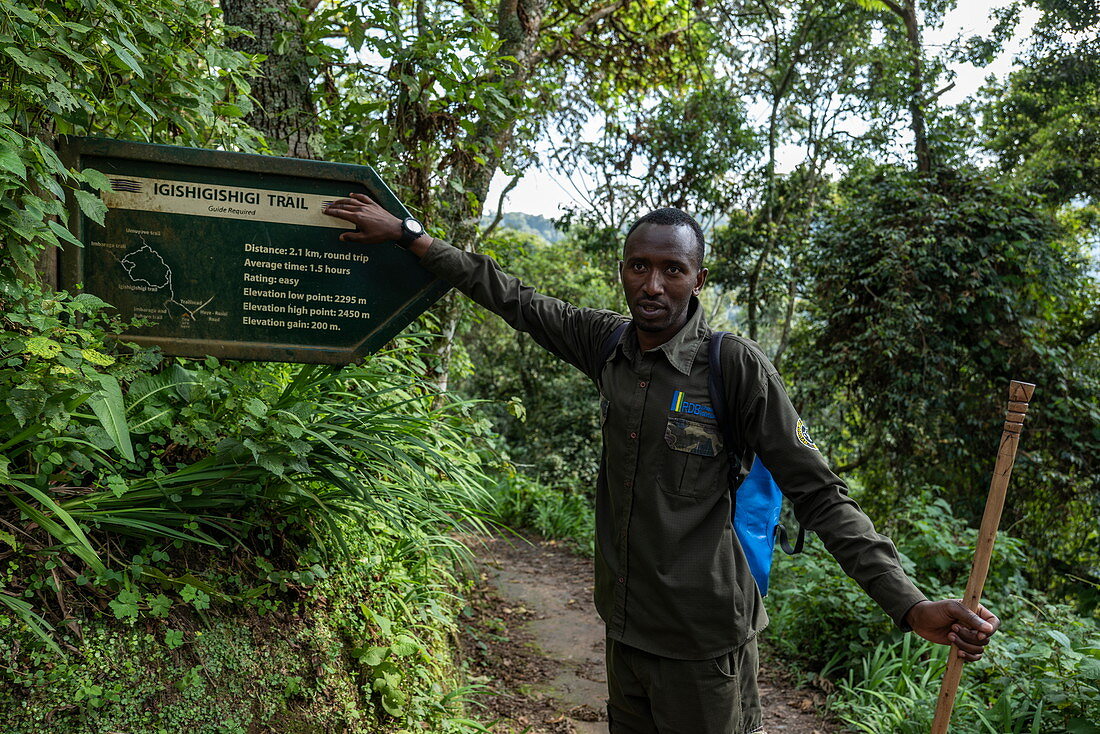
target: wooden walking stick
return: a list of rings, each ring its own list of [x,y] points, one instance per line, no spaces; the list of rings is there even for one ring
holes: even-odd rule
[[[976,613],[988,571],[993,547],[1002,512],[1008,484],[1015,458],[1020,432],[1036,385],[1013,380],[1010,384],[1008,409],[977,544],[976,552],[963,603],[967,608]],[[931,734],[943,734],[947,732],[964,661],[956,654],[956,648],[952,644],[952,653],[949,657],[937,703]]]

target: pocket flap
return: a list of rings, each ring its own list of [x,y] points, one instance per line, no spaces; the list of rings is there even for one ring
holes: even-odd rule
[[[722,440],[717,427],[697,421],[680,418],[669,418],[666,425],[665,440],[669,447],[674,450],[697,455],[711,457],[718,456],[722,448]]]

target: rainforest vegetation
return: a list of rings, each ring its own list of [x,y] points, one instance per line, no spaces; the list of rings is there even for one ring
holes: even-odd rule
[[[582,377],[458,296],[448,295],[385,348],[348,367],[175,358],[119,338],[128,326],[104,299],[57,283],[58,251],[81,247],[67,227],[75,213],[103,222],[103,172],[70,168],[57,155],[64,136],[84,136],[371,165],[438,238],[494,256],[509,272],[576,305],[624,310],[615,270],[625,226],[658,205],[689,209],[707,228],[710,283],[701,298],[711,324],[757,340],[777,366],[823,452],[879,527],[895,539],[908,569],[928,595],[962,595],[990,477],[1010,378],[1036,383],[985,598],[1006,623],[986,659],[967,670],[954,732],[1100,733],[1100,11],[1091,0],[1017,0],[996,4],[990,32],[972,36],[944,26],[955,0],[409,0],[334,2],[327,0],[0,0],[0,720],[9,732],[482,731],[455,643],[470,563],[459,536],[501,526],[530,528],[591,552],[593,482],[600,452],[594,388]],[[778,558],[769,599],[771,652],[831,689],[831,710],[852,732],[927,732],[945,653],[899,633],[812,539],[805,555]],[[574,182],[579,198],[553,224],[507,211],[490,186],[503,177],[505,193],[535,168]],[[1012,67],[959,100],[950,94],[960,67],[983,69],[1011,49]]]

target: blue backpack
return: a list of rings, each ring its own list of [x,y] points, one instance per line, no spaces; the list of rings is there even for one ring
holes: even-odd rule
[[[744,447],[744,454],[737,454],[738,443],[735,439],[732,421],[728,419],[721,358],[721,345],[728,332],[712,332],[709,351],[709,393],[712,408],[722,433],[729,459],[729,486],[732,504],[732,523],[739,542],[749,564],[751,572],[762,596],[768,593],[772,557],[777,540],[785,553],[791,555],[802,552],[805,536],[804,528],[799,527],[795,544],[791,546],[786,528],[780,522],[783,494],[770,472],[750,450]],[[629,323],[625,322],[617,328],[605,341],[598,365],[603,365],[610,356]],[[751,467],[746,471],[745,465],[751,457]]]

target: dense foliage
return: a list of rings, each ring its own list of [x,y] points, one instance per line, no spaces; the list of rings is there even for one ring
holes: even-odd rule
[[[813,543],[804,555],[780,558],[774,574],[770,604],[771,626],[765,634],[768,643],[822,671],[817,675],[840,684],[835,711],[857,732],[926,732],[931,727],[946,650],[898,632],[854,582],[837,573],[835,561]],[[1019,540],[1002,534],[998,539],[997,556],[986,586],[985,602],[1007,623],[982,661],[968,666],[951,730],[976,734],[988,732],[1096,732],[1095,722],[1100,721],[1100,630],[1032,587],[1021,573],[1028,547]],[[947,502],[926,490],[881,526],[895,539],[907,570],[925,593],[933,597],[960,596],[975,546],[977,532],[953,514]]]
[[[344,721],[365,730],[423,725],[442,731],[465,728],[447,647],[455,585],[446,530],[488,514],[591,546],[590,496],[599,449],[592,388],[581,375],[474,309],[449,300],[418,335],[350,370],[174,359],[119,343],[111,306],[85,293],[51,291],[55,245],[76,246],[65,225],[78,212],[102,222],[101,173],[71,170],[59,156],[62,135],[72,134],[373,163],[436,232],[469,249],[480,248],[541,289],[585,307],[622,308],[614,273],[623,226],[648,207],[677,203],[696,211],[712,231],[710,316],[760,340],[782,370],[831,460],[861,490],[860,501],[895,534],[915,576],[930,594],[958,593],[990,468],[1008,378],[1040,383],[1017,465],[1007,523],[989,596],[1010,625],[959,704],[968,731],[1097,730],[1100,473],[1100,308],[1096,272],[1097,11],[1086,0],[1022,0],[1004,7],[992,35],[928,47],[922,38],[957,5],[951,0],[578,2],[255,2],[180,0],[0,0],[0,656],[0,703],[27,702],[19,727],[203,730],[220,720],[237,729]],[[829,560],[814,552],[780,566],[773,601],[777,645],[840,683],[836,709],[858,731],[916,731],[927,722],[937,653],[897,637]],[[519,175],[539,152],[588,198],[562,220],[563,240],[553,245],[500,224],[546,233],[545,224],[483,212],[494,174]],[[1009,39],[1025,5],[1040,15],[1017,69],[960,106],[942,104],[954,61],[987,64]],[[487,411],[435,392],[453,373],[461,395],[494,401]],[[241,619],[278,638],[269,645],[240,636]],[[487,444],[512,460],[499,470]]]
[[[812,286],[807,317],[793,370],[813,378],[798,382],[801,396],[822,425],[820,432],[836,463],[850,466],[875,493],[868,501],[891,512],[909,505],[913,486],[941,485],[958,513],[974,522],[980,517],[995,449],[996,429],[1010,378],[1039,384],[1005,522],[1031,545],[1033,579],[1051,571],[1053,558],[1062,560],[1061,572],[1077,575],[1095,566],[1100,506],[1100,432],[1100,376],[1085,325],[1100,303],[1100,290],[1073,235],[1023,193],[975,171],[942,172],[936,179],[915,179],[901,171],[873,169],[847,179],[819,222],[808,272]],[[1050,534],[1049,527],[1062,522],[1062,532]]]
[[[350,369],[177,360],[115,340],[123,327],[108,304],[88,294],[51,291],[54,246],[76,244],[63,224],[78,211],[101,223],[106,210],[96,194],[107,182],[97,171],[69,169],[58,155],[61,134],[98,134],[155,142],[248,150],[268,143],[241,119],[251,108],[249,79],[259,59],[225,48],[234,35],[208,3],[65,2],[0,4],[0,54],[7,58],[0,84],[0,387],[0,646],[4,660],[0,692],[7,730],[245,731],[261,723],[283,729],[329,721],[364,729],[430,723],[441,730],[466,729],[452,656],[456,546],[442,526],[475,523],[486,506],[477,427],[463,402],[440,403],[424,379],[425,337],[410,338]],[[324,693],[331,706],[302,706],[310,693]],[[271,696],[262,703],[252,699],[260,689]]]
[[[496,429],[505,441],[509,458],[542,484],[568,494],[592,497],[600,449],[599,417],[593,407],[595,387],[581,372],[546,352],[526,335],[514,332],[500,320],[481,314],[460,339],[474,368],[456,387],[466,394],[491,399],[501,406],[493,411]],[[498,258],[503,267],[537,288],[580,307],[622,310],[620,288],[610,280],[614,271],[593,262],[583,250],[568,241],[553,247],[531,236],[506,231],[485,243],[483,250]],[[521,412],[509,401],[519,401]]]

